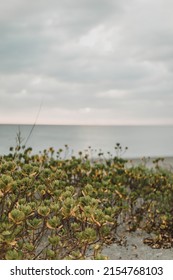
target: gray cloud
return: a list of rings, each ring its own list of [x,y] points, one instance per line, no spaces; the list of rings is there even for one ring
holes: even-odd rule
[[[170,0],[137,1],[117,0],[77,0],[51,1],[41,0],[36,1],[16,0],[11,1],[7,0],[0,4],[0,34],[1,38],[0,47],[0,114],[1,122],[21,122],[21,118],[25,122],[32,122],[41,101],[43,98],[43,109],[38,122],[53,122],[57,119],[64,123],[83,123],[105,123],[110,124],[123,123],[163,123],[167,124],[173,123],[172,105],[173,101],[173,81],[172,77],[173,61],[172,57],[173,29],[172,9],[173,5]],[[45,120],[44,115],[50,116]]]

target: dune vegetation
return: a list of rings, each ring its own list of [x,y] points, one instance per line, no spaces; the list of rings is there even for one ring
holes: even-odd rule
[[[148,168],[144,163],[136,166],[127,166],[127,161],[121,157],[122,147],[118,142],[115,147],[115,156],[106,159],[100,152],[97,159],[90,158],[89,153],[79,152],[78,156],[68,158],[63,157],[69,147],[65,146],[65,150],[60,149],[56,152],[52,147],[38,154],[33,154],[31,148],[27,148],[17,145],[15,149],[11,148],[9,154],[0,157],[0,260],[23,259],[46,259],[50,260],[59,259],[107,259],[101,254],[103,245],[121,241],[121,237],[117,235],[117,229],[120,224],[124,224],[125,230],[134,231],[140,228],[145,231],[154,233],[156,237],[143,241],[154,248],[167,247],[173,246],[173,174],[171,170],[165,169],[159,165],[159,159],[155,160],[153,168]]]

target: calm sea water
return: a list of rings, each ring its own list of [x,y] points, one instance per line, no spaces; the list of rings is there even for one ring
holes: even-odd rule
[[[36,153],[50,147],[54,147],[57,151],[60,148],[64,149],[66,143],[69,147],[69,154],[77,154],[80,150],[85,151],[90,145],[93,150],[91,155],[96,156],[100,148],[107,156],[107,151],[115,155],[115,151],[114,147],[118,141],[123,148],[128,147],[128,149],[123,156],[127,158],[149,156],[173,156],[173,126],[75,126],[53,125],[55,126],[47,125],[36,125],[33,130],[31,135],[26,145],[33,148],[33,152]],[[22,144],[24,144],[32,128],[32,125],[0,125],[0,155],[9,153],[9,147],[16,145],[16,137],[20,126],[21,135],[23,140]]]

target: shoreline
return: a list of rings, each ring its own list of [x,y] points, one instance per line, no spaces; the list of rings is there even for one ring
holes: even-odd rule
[[[168,156],[164,157],[158,156],[160,157],[154,157],[146,156],[148,157],[143,156],[145,157],[130,157],[132,158],[118,157],[121,159],[126,161],[125,163],[125,167],[128,168],[140,166],[143,166],[147,168],[156,168],[156,166],[166,169],[170,171],[173,171],[173,156]],[[88,160],[92,163],[106,163],[107,160],[113,160],[113,158],[88,158]]]
[[[157,166],[168,170],[173,171],[173,156],[168,157],[168,156],[166,157],[150,157],[136,158],[132,158],[126,159],[127,161],[127,163],[125,164],[127,168],[131,167],[135,167],[141,165],[146,166],[148,168],[153,168]],[[159,163],[155,162],[159,159],[161,159],[157,162]]]

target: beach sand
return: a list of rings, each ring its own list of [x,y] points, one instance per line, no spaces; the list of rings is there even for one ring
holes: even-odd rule
[[[113,260],[173,260],[173,248],[166,248],[154,249],[147,245],[143,243],[143,239],[148,237],[151,238],[151,235],[147,234],[147,233],[140,230],[138,230],[134,232],[126,232],[125,235],[125,244],[123,245],[119,245],[115,243],[108,246],[105,246],[102,252],[102,254],[108,257],[108,259]]]
[[[128,167],[141,165],[145,165],[145,166],[150,168],[156,166],[156,165],[157,164],[152,162],[158,159],[157,157],[144,157],[142,158],[129,158],[127,159],[128,163],[127,161],[126,166]],[[160,159],[158,163],[159,166],[171,171],[173,171],[173,156],[169,156],[171,157],[160,157],[161,161]]]

